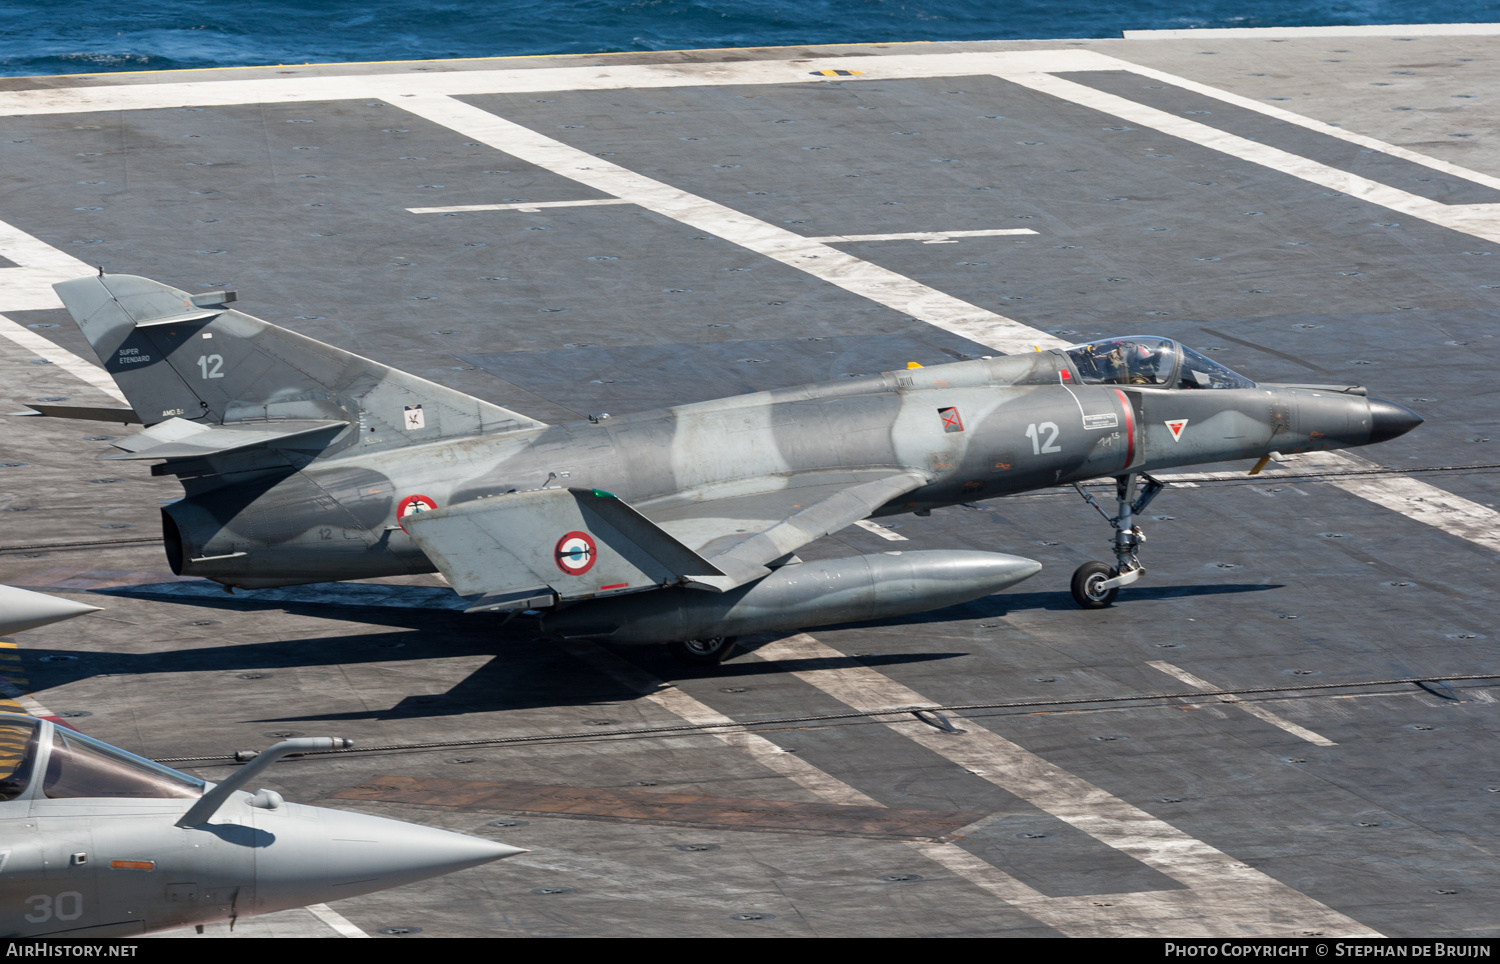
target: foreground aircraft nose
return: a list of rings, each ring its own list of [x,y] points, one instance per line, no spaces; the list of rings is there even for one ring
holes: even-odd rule
[[[1412,410],[1396,403],[1383,399],[1372,397],[1368,399],[1371,416],[1370,443],[1377,443],[1401,436],[1423,423],[1424,419]]]
[[[495,841],[359,813],[285,804],[286,814],[256,821],[273,839],[256,856],[257,913],[354,896],[435,877],[525,852],[521,849]]]
[[[0,635],[15,633],[92,612],[100,611],[100,608],[66,599],[7,586],[0,585]]]

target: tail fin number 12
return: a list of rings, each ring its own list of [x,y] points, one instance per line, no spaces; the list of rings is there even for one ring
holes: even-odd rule
[[[221,355],[213,354],[205,356],[201,356],[198,360],[203,379],[221,378],[225,375],[222,371],[223,359]]]

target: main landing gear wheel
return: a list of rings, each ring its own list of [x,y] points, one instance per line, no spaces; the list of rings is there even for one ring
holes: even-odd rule
[[[1071,584],[1071,592],[1078,605],[1085,609],[1099,609],[1110,606],[1119,594],[1119,587],[1102,588],[1102,583],[1117,576],[1116,570],[1103,562],[1093,561],[1084,564],[1075,571]]]
[[[691,666],[712,666],[720,664],[733,649],[737,636],[715,636],[668,643],[668,651],[677,662]]]

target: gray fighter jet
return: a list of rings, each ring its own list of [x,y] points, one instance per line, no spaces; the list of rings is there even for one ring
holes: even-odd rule
[[[26,716],[0,713],[0,937],[115,937],[168,928],[221,922],[373,892],[471,867],[525,851],[498,842],[373,816],[286,803],[277,792],[263,789],[253,795],[239,790],[281,755],[348,745],[335,738],[302,738],[276,743],[219,785],[210,784],[53,723]]]
[[[125,451],[107,458],[153,460],[152,473],[179,477],[186,497],[162,510],[166,549],[173,570],[244,588],[438,571],[479,610],[537,611],[548,635],[666,643],[686,662],[717,662],[740,634],[901,615],[977,599],[1038,572],[1036,561],[985,551],[909,551],[803,563],[796,550],[855,522],[1108,476],[1118,479],[1113,563],[1087,563],[1074,575],[1073,594],[1083,607],[1107,606],[1121,587],[1141,577],[1137,515],[1162,487],[1146,473],[1169,467],[1368,444],[1401,435],[1423,421],[1408,409],[1349,387],[1260,385],[1167,338],[1134,337],[777,390],[625,416],[550,425],[264,322],[230,307],[233,292],[189,293],[143,278],[100,274],[55,287],[132,407],[122,410],[46,408],[45,414],[142,422],[147,428],[114,444]]]

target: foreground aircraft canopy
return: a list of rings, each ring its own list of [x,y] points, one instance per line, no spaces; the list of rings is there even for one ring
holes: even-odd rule
[[[226,921],[373,892],[471,867],[525,851],[497,842],[373,816],[286,803],[276,791],[241,792],[240,788],[284,753],[333,749],[348,742],[330,738],[284,740],[216,786],[44,720],[0,713],[0,937],[125,937],[157,929]]]
[[[45,414],[141,421],[146,429],[114,443],[122,452],[107,458],[151,460],[153,474],[178,476],[187,495],[162,510],[166,547],[173,570],[245,588],[437,571],[478,610],[538,610],[549,635],[671,643],[679,658],[707,663],[721,658],[736,634],[902,615],[977,598],[1022,581],[1041,568],[1031,559],[973,550],[905,551],[803,563],[795,551],[854,522],[1108,476],[1118,479],[1113,564],[1089,563],[1074,576],[1074,596],[1084,606],[1102,606],[1142,573],[1134,517],[1161,487],[1146,473],[1175,466],[1362,445],[1398,436],[1422,422],[1414,412],[1353,387],[1260,385],[1166,338],[1118,338],[1059,350],[917,368],[564,425],[546,424],[286,330],[232,309],[232,292],[187,293],[143,278],[103,274],[56,285],[57,291],[129,401],[131,409],[46,410]]]

